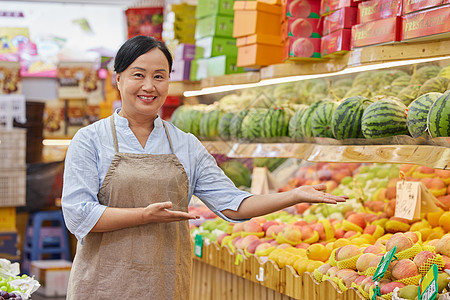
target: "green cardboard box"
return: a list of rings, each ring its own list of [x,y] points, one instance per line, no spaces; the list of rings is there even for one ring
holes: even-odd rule
[[[206,58],[218,56],[223,55],[237,57],[238,49],[236,45],[236,39],[232,38],[210,37],[206,37],[201,39],[197,39],[195,43],[196,47],[195,52],[195,58]]]
[[[237,67],[237,58],[223,55],[215,57],[195,59],[191,63],[190,81],[195,81],[200,80],[204,78],[236,73],[243,73],[245,69],[241,67]]]
[[[216,15],[225,15],[234,16],[233,4],[234,6],[234,0],[198,0],[196,12],[196,18],[199,19],[207,16]]]
[[[198,39],[209,36],[214,36],[231,38],[233,33],[233,28],[234,16],[226,16],[214,15],[197,20],[195,36],[197,40]]]

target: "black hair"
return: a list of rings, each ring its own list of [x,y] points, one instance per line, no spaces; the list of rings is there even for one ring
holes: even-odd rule
[[[148,36],[136,36],[129,39],[121,46],[116,55],[114,63],[114,70],[116,73],[120,73],[127,69],[138,57],[146,53],[156,47],[161,50],[166,57],[169,65],[169,74],[172,69],[173,59],[171,54],[167,47],[163,42],[159,41],[152,37]]]

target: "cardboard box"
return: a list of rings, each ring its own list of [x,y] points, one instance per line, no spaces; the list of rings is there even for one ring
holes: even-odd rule
[[[282,0],[258,0],[256,1],[261,2],[273,5],[282,5]]]
[[[16,207],[0,207],[0,231],[15,231],[16,229]]]
[[[175,48],[174,59],[176,61],[189,61],[194,59],[195,57],[195,45],[193,44],[189,44],[181,43]]]
[[[200,19],[197,20],[195,35],[195,38],[198,39],[209,36],[228,37],[232,38],[233,32],[233,22],[234,18],[231,16],[222,16],[216,15],[218,16],[211,16]]]
[[[196,18],[199,19],[207,16],[216,15],[224,15],[233,16],[234,13],[233,8],[234,0],[198,0],[197,5],[196,14]]]
[[[302,37],[319,38],[322,36],[323,28],[323,23],[321,19],[301,18],[295,18],[289,17],[281,24],[282,32],[282,36],[285,40],[288,37]]]
[[[450,5],[443,6],[403,16],[402,19],[402,40],[427,40],[450,37]]]
[[[411,1],[413,0],[404,0],[403,9],[403,15],[422,10],[431,8],[450,3],[448,0],[417,0]]]
[[[282,63],[283,61],[283,52],[284,44],[280,37],[281,36],[255,35],[244,37],[236,39],[236,45],[238,46],[237,67],[259,68],[268,65]]]
[[[321,0],[282,0],[283,14],[284,17],[307,18],[320,18],[320,8]]]
[[[170,77],[170,81],[188,81],[190,77],[190,74],[191,60],[183,61],[178,61],[176,59],[173,63],[172,70]]]
[[[290,37],[286,40],[283,52],[283,60],[321,60],[321,38],[298,38]]]
[[[393,17],[395,18],[382,19],[375,21],[361,24],[353,26],[352,31],[352,49],[355,48],[371,45],[392,43],[400,40],[401,28],[401,17]]]
[[[336,56],[341,55],[351,50],[351,29],[340,29],[342,30],[335,31],[328,35],[322,37],[321,44],[322,57],[332,57]]]
[[[72,264],[71,262],[63,260],[38,260],[36,261],[32,261],[30,275],[34,275],[36,280],[38,280],[41,286],[35,293],[48,297],[52,297],[65,296],[67,292],[68,281]]]
[[[196,40],[195,58],[206,58],[223,55],[231,56],[236,57],[237,53],[236,40],[232,38],[210,37],[206,37],[201,39]]]
[[[351,27],[357,23],[357,7],[344,7],[332,13],[324,18],[323,31],[323,35],[327,35],[335,31],[343,29],[351,29]]]
[[[346,7],[355,7],[359,4],[356,1],[352,0],[322,0],[321,3],[320,10],[320,14],[321,16],[325,16],[339,9]]]
[[[226,75],[227,74],[240,73],[244,72],[244,69],[240,67],[237,67],[237,57],[234,57],[222,55],[222,56],[207,58],[196,59],[192,61],[191,66],[191,74],[190,78],[194,81],[209,77]]]
[[[11,257],[16,257],[19,255],[17,247],[17,232],[14,228],[14,230],[8,231],[0,231],[0,257],[6,258]]]
[[[256,34],[275,35],[279,35],[281,31],[281,7],[276,5],[271,5],[266,3],[254,1],[236,1],[233,6],[235,13],[234,18],[233,37],[241,37]]]
[[[403,0],[373,0],[371,1],[367,1],[363,2],[358,5],[358,24],[363,23],[371,22],[372,21],[400,16],[402,12],[402,6]]]

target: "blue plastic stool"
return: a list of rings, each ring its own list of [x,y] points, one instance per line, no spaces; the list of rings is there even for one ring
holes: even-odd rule
[[[43,259],[43,254],[49,254],[53,258],[71,260],[67,230],[64,221],[62,211],[58,210],[53,210],[51,211],[41,211],[30,214],[28,220],[24,243],[23,263],[22,266],[23,272],[29,272],[32,261]],[[44,221],[51,221],[52,226],[43,226]]]

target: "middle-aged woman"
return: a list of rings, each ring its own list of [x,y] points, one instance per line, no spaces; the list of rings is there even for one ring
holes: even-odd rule
[[[276,211],[301,202],[334,204],[345,201],[346,197],[326,194],[324,185],[303,186],[288,192],[265,195],[254,195],[237,189],[216,164],[214,159],[195,136],[183,132],[157,115],[168,94],[169,77],[172,66],[172,56],[164,44],[150,37],[138,36],[125,41],[115,57],[115,68],[122,105],[112,116],[80,129],[71,141],[66,157],[62,204],[66,225],[79,241],[70,276],[67,299],[189,299],[191,279],[191,245],[187,220],[199,218],[186,210],[191,196],[196,195],[215,213],[226,220],[237,222]]]

